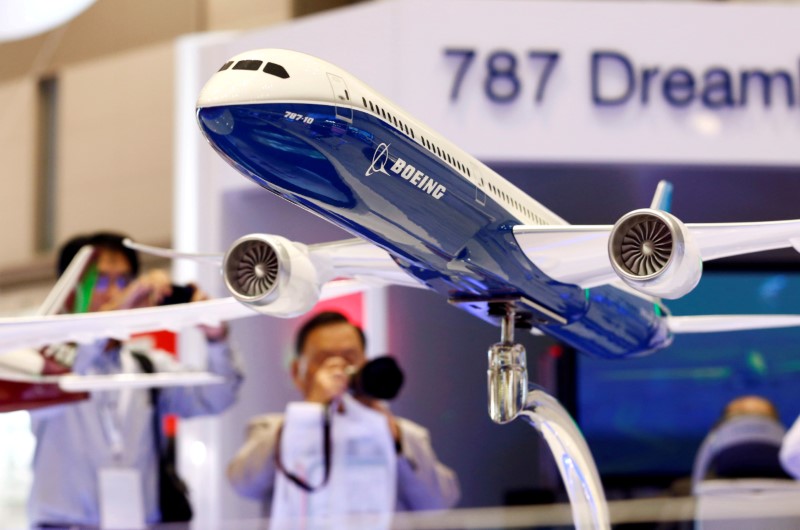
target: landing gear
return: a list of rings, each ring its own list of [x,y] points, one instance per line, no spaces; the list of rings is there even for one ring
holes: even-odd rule
[[[515,308],[509,303],[501,322],[501,342],[492,345],[488,351],[488,357],[489,367],[487,373],[487,378],[489,398],[489,414],[491,419],[499,424],[507,423],[515,419],[525,404],[528,390],[528,381],[525,348],[520,344],[513,344],[516,315]]]
[[[514,343],[514,329],[518,324],[528,328],[530,315],[518,314],[514,302],[490,305],[492,312],[501,317],[501,342],[491,346],[488,351],[489,367],[487,373],[489,401],[489,414],[492,420],[501,424],[507,423],[520,416],[542,434],[554,458],[569,497],[574,525],[579,530],[604,530],[610,528],[608,508],[599,475],[591,453],[580,431],[569,414],[557,400],[538,387],[528,383],[526,353],[523,345]]]

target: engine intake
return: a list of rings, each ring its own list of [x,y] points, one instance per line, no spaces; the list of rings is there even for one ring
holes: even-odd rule
[[[267,314],[289,317],[301,314],[311,309],[319,299],[320,291],[317,271],[303,247],[279,236],[258,234],[250,234],[235,241],[225,255],[222,266],[224,281],[228,289],[237,300]]]
[[[690,292],[697,284],[702,274],[702,259],[690,233],[683,223],[674,216],[664,211],[651,209],[644,209],[631,212],[622,217],[614,226],[610,235],[608,248],[611,264],[615,271],[626,284],[644,293],[665,298],[678,298]]]
[[[266,300],[273,291],[278,282],[279,269],[279,260],[275,248],[262,239],[249,237],[239,241],[231,248],[225,260],[225,279],[229,290],[243,300]]]

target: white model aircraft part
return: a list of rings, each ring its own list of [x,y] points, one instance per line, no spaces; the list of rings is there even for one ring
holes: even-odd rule
[[[619,279],[614,272],[609,259],[607,247],[612,225],[554,226],[538,226],[516,225],[513,230],[516,241],[527,257],[543,272],[555,280],[588,288],[610,283]]]
[[[225,255],[222,267],[224,283],[229,292],[240,302],[266,314],[275,314],[281,316],[298,316],[310,310],[319,300],[321,286],[326,280],[321,271],[310,259],[307,246],[292,242],[280,236],[261,234],[250,234],[236,240]]]
[[[40,374],[43,372],[45,365],[45,358],[39,352],[26,348],[16,350],[7,352],[0,355],[0,380],[5,380],[10,378],[6,375]]]
[[[399,285],[409,287],[426,288],[423,284],[402,270],[386,251],[366,241],[354,238],[346,240],[308,245],[303,245],[322,279],[346,278],[355,279],[374,286]],[[125,246],[144,253],[172,259],[185,259],[214,264],[221,266],[225,254],[206,253],[208,254],[184,252],[142,244],[125,239]],[[251,238],[258,235],[251,233]]]
[[[693,236],[682,222],[670,213],[656,209],[643,209],[630,212],[619,219],[609,235],[608,252],[612,268],[624,283],[637,290],[654,296],[672,299],[679,298],[692,291],[697,285],[702,275],[702,260]]]
[[[356,283],[350,283],[361,291],[367,286],[401,285],[419,287],[425,286],[405,273],[385,251],[361,240],[351,240],[315,245],[305,245],[291,241],[279,236],[263,234],[250,234],[239,239],[232,244],[223,261],[223,276],[228,289],[238,301],[262,313],[277,316],[290,317],[305,313],[319,301],[321,296],[320,285],[327,286],[338,278],[346,278]]]
[[[179,331],[184,328],[201,324],[216,325],[224,321],[261,314],[282,317],[293,316],[297,311],[287,311],[287,305],[293,297],[283,294],[276,303],[254,308],[229,298],[166,306],[84,314],[48,315],[0,319],[0,353],[31,347],[36,348],[50,344],[68,342],[86,343],[103,338],[126,339],[133,334],[159,330]],[[322,286],[315,287],[314,302],[361,292],[371,288],[392,285],[401,285],[420,288],[425,286],[404,272],[384,250],[362,240],[354,239],[306,246],[279,238],[293,252],[307,256],[311,267]],[[56,286],[57,296],[51,293],[41,309],[48,312],[54,311],[77,282],[91,255],[91,249],[86,247],[80,251]],[[222,255],[184,253],[129,242],[127,246],[151,254],[220,263]],[[279,237],[263,235],[268,238]]]
[[[74,290],[91,259],[94,253],[94,248],[90,245],[85,245],[75,255],[68,266],[37,311],[37,315],[43,316],[56,314],[62,310],[67,299]]]
[[[755,252],[792,247],[796,248],[800,242],[800,220],[778,221],[750,223],[688,224],[687,225],[699,247],[704,261]]]
[[[677,334],[723,332],[780,328],[800,326],[800,315],[710,315],[704,316],[699,315],[695,316],[667,316],[668,327],[672,332]]]
[[[48,376],[55,379],[60,389],[66,392],[87,392],[117,390],[129,388],[133,389],[207,385],[225,383],[224,377],[206,372],[176,372],[170,373],[161,372],[150,374],[81,375]]]
[[[386,251],[370,243],[360,239],[353,239],[320,244],[309,245],[309,256],[325,277],[334,278],[342,277],[356,279],[367,284],[378,286],[393,285],[420,288],[427,288],[423,283],[408,274],[401,268],[397,264]]]
[[[162,372],[151,374],[134,373],[126,374],[88,374],[38,375],[27,370],[36,368],[27,366],[19,368],[25,371],[5,367],[0,365],[0,380],[30,384],[51,384],[58,385],[60,389],[66,392],[77,392],[119,390],[127,388],[139,389],[184,386],[197,386],[224,383],[224,378],[218,375],[200,371],[168,372]],[[5,354],[0,359],[5,359]]]
[[[608,225],[534,226],[514,226],[514,235],[518,244],[529,259],[546,274],[556,280],[589,288],[614,283],[619,278],[612,268],[608,253],[608,239],[614,226]],[[800,246],[800,220],[768,222],[703,224],[689,223],[685,225],[695,241],[703,261],[767,250]]]
[[[217,324],[224,321],[259,315],[256,311],[230,297],[191,303],[104,312],[56,315],[43,317],[21,317],[0,319],[0,353],[29,347],[38,348],[49,344],[66,342],[87,343],[104,338],[127,339],[133,334],[149,332],[156,330],[177,330],[205,323]],[[355,280],[338,280],[327,283],[321,290],[320,301],[358,292],[363,292],[371,286]],[[261,308],[260,313],[269,315],[269,308]],[[271,316],[284,316],[279,314]]]
[[[220,266],[224,255],[221,253],[199,253],[183,252],[172,249],[157,247],[143,244],[135,242],[128,238],[123,239],[123,245],[133,250],[160,257],[172,259],[185,259]]]

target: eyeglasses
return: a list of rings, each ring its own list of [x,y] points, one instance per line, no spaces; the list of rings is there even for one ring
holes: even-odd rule
[[[106,292],[111,286],[113,283],[120,291],[129,285],[131,278],[126,275],[112,277],[106,274],[98,274],[94,289],[99,292]]]

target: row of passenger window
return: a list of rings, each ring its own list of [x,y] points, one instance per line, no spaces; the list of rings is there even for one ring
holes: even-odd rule
[[[362,97],[362,102],[364,107],[381,116],[411,137],[416,140],[414,130],[378,105]],[[422,137],[420,139],[423,145],[430,151],[457,168],[466,175],[471,176],[469,169],[466,165],[462,164],[450,155]]]
[[[233,70],[239,70],[258,71],[263,63],[263,61],[257,60],[239,60],[234,66],[233,61],[226,62],[218,71],[223,71],[229,69],[233,65]],[[283,79],[286,79],[290,77],[285,68],[280,65],[275,63],[267,62],[263,70],[264,72]]]
[[[362,102],[364,107],[381,116],[385,119],[410,136],[415,139],[414,131],[400,120],[376,104],[362,97]],[[456,167],[464,174],[471,178],[471,172],[468,166],[462,163],[434,144],[423,137],[420,137],[421,143],[432,153],[436,155],[441,159]],[[489,182],[488,186],[495,194],[517,209],[518,211],[527,215],[529,219],[534,219],[536,223],[543,225],[547,223],[529,209]]]
[[[528,216],[529,219],[533,219],[536,224],[543,225],[547,224],[541,218],[528,208],[494,185],[490,182],[488,186],[493,193],[522,213]]]
[[[453,157],[452,157],[445,151],[423,137],[421,137],[421,141],[427,149],[452,165],[458,168],[461,172],[471,178],[471,173],[468,167]]]
[[[369,108],[373,112],[381,116],[401,130],[414,139],[415,135],[413,130],[400,120],[399,120],[384,109],[362,97],[362,101],[365,108]]]

